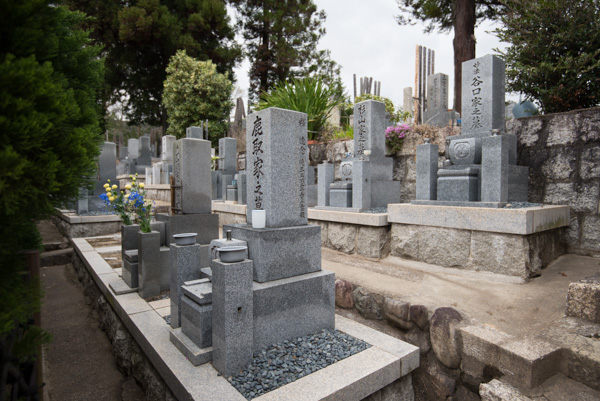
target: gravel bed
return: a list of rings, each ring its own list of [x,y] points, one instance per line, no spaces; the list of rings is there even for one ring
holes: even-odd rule
[[[322,330],[315,334],[276,344],[260,352],[254,354],[252,363],[237,375],[227,379],[248,401],[252,399],[289,383],[343,359],[358,353],[372,346],[371,345],[337,330]]]
[[[542,206],[544,205],[540,203],[520,202],[510,202],[504,207],[507,208],[520,208],[537,207]]]

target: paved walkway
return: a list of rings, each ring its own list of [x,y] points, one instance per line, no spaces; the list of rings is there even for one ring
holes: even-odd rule
[[[42,310],[42,327],[51,333],[53,338],[45,351],[46,364],[45,375],[45,401],[80,401],[84,400],[95,401],[141,401],[145,399],[142,391],[133,379],[128,380],[119,371],[111,351],[109,340],[99,328],[97,318],[84,297],[81,286],[71,265],[59,265],[41,268],[44,296]],[[62,241],[62,237],[50,221],[40,222],[40,229],[45,243]]]

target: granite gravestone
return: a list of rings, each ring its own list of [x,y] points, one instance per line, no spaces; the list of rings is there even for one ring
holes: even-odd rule
[[[301,226],[307,224],[307,193],[306,189],[308,162],[307,129],[307,118],[305,113],[275,108],[271,108],[251,114],[247,119],[247,167],[248,171],[247,182],[247,222],[252,224],[252,210],[266,210],[266,228]]]
[[[167,135],[162,137],[162,149],[161,158],[164,163],[169,164],[173,164],[173,145],[176,140],[176,137],[172,135]]]
[[[424,114],[424,123],[441,127],[447,126],[449,121],[452,117],[450,112],[448,112],[448,77],[446,74],[438,73],[428,77],[427,84],[427,108]]]
[[[210,146],[210,142],[205,140],[189,138],[184,138],[174,142],[174,210],[176,214],[211,213],[211,179],[210,175],[211,169]]]
[[[128,152],[128,156],[129,160],[134,160],[138,158],[139,156],[139,143],[138,139],[134,138],[130,138],[129,140],[128,138],[128,147],[127,145]]]
[[[151,159],[151,154],[150,137],[144,136],[139,139],[139,155],[137,159],[137,166],[149,166],[152,164]]]

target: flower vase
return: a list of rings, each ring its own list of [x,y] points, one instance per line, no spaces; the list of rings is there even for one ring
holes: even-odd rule
[[[161,273],[161,266],[160,247],[161,233],[157,231],[153,231],[146,233],[140,231],[137,233],[138,245],[138,280],[139,282],[138,293],[143,299],[160,295]]]

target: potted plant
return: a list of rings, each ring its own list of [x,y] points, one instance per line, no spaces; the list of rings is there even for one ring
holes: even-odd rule
[[[387,127],[385,133],[386,153],[389,155],[394,155],[400,151],[407,134],[413,129],[407,124],[398,124],[393,126]]]

